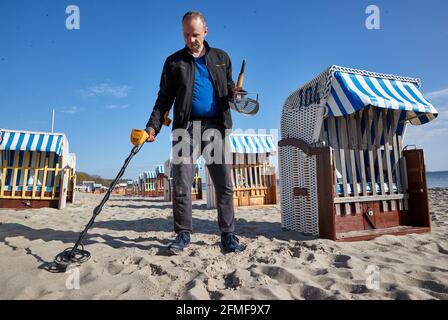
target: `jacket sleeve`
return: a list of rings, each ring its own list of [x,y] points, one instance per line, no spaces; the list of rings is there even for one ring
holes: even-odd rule
[[[228,99],[232,99],[233,97],[233,92],[235,85],[232,78],[232,65],[230,57],[227,54],[227,61],[228,59],[227,68],[227,82],[228,96],[227,94]]]
[[[164,120],[164,116],[166,112],[169,112],[172,106],[175,99],[175,88],[174,79],[171,72],[169,67],[169,63],[168,58],[164,64],[160,82],[160,87],[157,99],[154,106],[150,117],[146,125],[146,128],[152,127],[158,134],[162,127]]]

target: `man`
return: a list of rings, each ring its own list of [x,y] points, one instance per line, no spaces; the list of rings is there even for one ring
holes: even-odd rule
[[[145,130],[149,133],[148,142],[153,142],[157,134],[161,129],[165,116],[174,102],[173,137],[173,150],[181,149],[181,154],[173,152],[173,205],[174,229],[177,235],[175,239],[168,247],[169,253],[176,254],[182,251],[189,245],[193,229],[192,220],[191,186],[193,181],[194,157],[191,153],[196,146],[202,152],[207,147],[207,143],[202,142],[202,136],[211,130],[217,131],[219,135],[215,135],[215,144],[222,148],[214,151],[218,156],[218,161],[211,162],[209,157],[205,157],[207,166],[216,190],[219,228],[221,232],[221,244],[224,251],[229,252],[238,252],[244,250],[234,232],[234,221],[233,190],[231,176],[230,165],[225,163],[224,156],[221,152],[224,145],[216,137],[225,137],[225,130],[232,128],[232,120],[228,101],[236,95],[236,89],[232,77],[231,59],[224,51],[215,48],[211,48],[205,40],[208,30],[204,16],[198,12],[187,12],[182,18],[182,27],[185,43],[185,47],[167,58],[163,68],[158,97]],[[182,138],[177,142],[174,136],[174,132],[179,130],[183,133]]]

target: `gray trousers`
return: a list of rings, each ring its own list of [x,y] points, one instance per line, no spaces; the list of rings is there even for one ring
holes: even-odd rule
[[[210,121],[196,121],[189,123],[188,128],[183,131],[182,139],[177,140],[173,133],[173,164],[172,168],[173,174],[173,203],[174,231],[177,233],[184,231],[193,232],[192,217],[192,206],[191,191],[194,178],[195,163],[198,157],[202,154],[216,191],[217,201],[218,221],[220,232],[234,232],[233,184],[232,186],[230,164],[225,164],[224,149],[224,142],[213,144],[215,151],[220,150],[218,153],[214,152],[210,152],[213,140],[204,142],[202,139],[204,132],[219,132],[224,140],[225,134],[223,125]],[[184,161],[178,161],[181,157]]]

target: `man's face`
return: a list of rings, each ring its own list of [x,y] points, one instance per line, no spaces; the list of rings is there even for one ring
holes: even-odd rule
[[[204,39],[208,32],[207,28],[199,17],[196,17],[185,20],[183,24],[183,34],[186,46],[190,49],[191,52],[196,53],[200,53],[200,50],[202,50]]]

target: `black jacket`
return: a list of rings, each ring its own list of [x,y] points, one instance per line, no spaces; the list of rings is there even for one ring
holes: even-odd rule
[[[160,83],[160,88],[156,102],[151,115],[146,126],[147,128],[152,127],[157,133],[161,130],[165,113],[170,110],[174,102],[173,130],[180,128],[186,128],[189,120],[192,108],[192,101],[195,78],[195,65],[194,58],[189,54],[187,46],[167,58],[164,65]],[[230,109],[228,99],[233,96],[234,83],[232,79],[232,68],[231,61],[227,53],[222,50],[210,47],[206,41],[203,42],[206,49],[205,61],[211,77],[218,100],[218,106],[222,112],[222,118],[223,124],[226,129],[232,129],[232,122]]]

